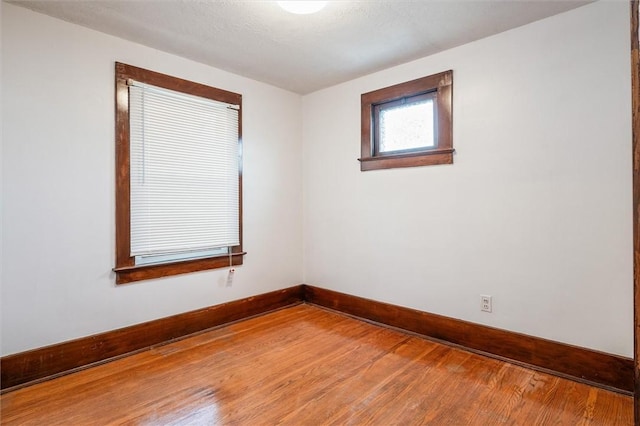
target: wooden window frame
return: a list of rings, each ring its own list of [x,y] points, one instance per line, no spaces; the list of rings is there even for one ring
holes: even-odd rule
[[[443,164],[452,164],[453,160],[452,115],[453,70],[443,72],[369,92],[361,95],[361,156],[360,160],[361,171],[406,167],[410,167]],[[376,131],[377,125],[376,120],[378,111],[386,104],[431,93],[435,96],[435,142],[434,147],[379,153]]]
[[[171,90],[240,106],[238,113],[240,165],[242,152],[242,95],[224,90],[117,62],[115,66],[115,124],[116,146],[116,266],[114,270],[116,274],[116,285],[137,281],[211,269],[242,265],[244,253],[242,246],[242,165],[239,169],[239,232],[240,244],[231,248],[231,253],[213,257],[144,265],[135,265],[135,258],[130,255],[130,136],[129,109],[129,93],[127,80],[131,79],[144,83]]]

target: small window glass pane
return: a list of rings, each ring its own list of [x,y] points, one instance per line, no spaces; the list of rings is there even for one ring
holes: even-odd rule
[[[379,116],[379,141],[378,152],[382,153],[389,152],[425,148],[431,148],[435,146],[434,131],[434,103],[432,98],[395,106],[381,109]]]

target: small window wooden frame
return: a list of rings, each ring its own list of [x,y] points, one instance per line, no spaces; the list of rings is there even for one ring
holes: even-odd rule
[[[136,281],[243,264],[242,233],[242,166],[239,170],[239,230],[240,244],[231,248],[231,253],[213,257],[144,265],[135,265],[135,258],[130,255],[130,151],[129,92],[126,80],[130,79],[171,90],[206,98],[239,106],[239,139],[238,143],[242,144],[242,96],[235,93],[121,63],[115,62],[115,98],[116,171],[116,268],[116,284],[122,284]],[[243,153],[240,146],[239,152]]]
[[[393,168],[445,164],[453,164],[452,118],[452,104],[453,70],[443,72],[370,92],[361,95],[361,155],[359,159],[362,171]],[[434,147],[385,152],[379,152],[377,136],[377,119],[380,110],[404,100],[410,101],[424,95],[434,97]]]

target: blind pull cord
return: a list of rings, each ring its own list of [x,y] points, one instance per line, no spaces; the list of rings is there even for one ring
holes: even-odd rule
[[[233,259],[232,252],[232,247],[228,247],[229,261],[229,267],[227,279],[227,284],[226,282],[227,287],[231,287],[233,283],[233,280],[235,272],[235,268],[233,268],[233,262],[232,264]]]

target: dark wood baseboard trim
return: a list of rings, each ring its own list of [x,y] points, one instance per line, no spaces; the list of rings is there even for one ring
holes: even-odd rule
[[[0,360],[0,385],[3,392],[25,385],[66,374],[161,344],[176,340],[212,328],[303,302],[303,285],[289,288],[201,309],[98,334],[3,357]]]
[[[304,298],[306,302],[377,323],[412,332],[422,336],[457,345],[465,349],[578,381],[631,395],[634,389],[634,374],[633,359],[623,357],[477,324],[407,308],[345,294],[304,284]]]
[[[300,285],[289,288],[123,328],[3,357],[0,361],[1,380],[0,385],[3,393],[24,386],[80,370],[217,327],[282,308],[305,302],[380,324],[416,334],[509,362],[627,394],[632,394],[634,389],[634,367],[632,359],[565,344],[376,301],[307,285]]]

